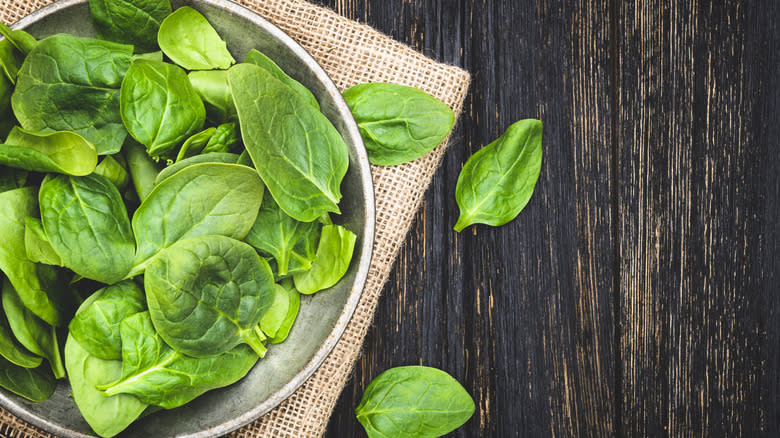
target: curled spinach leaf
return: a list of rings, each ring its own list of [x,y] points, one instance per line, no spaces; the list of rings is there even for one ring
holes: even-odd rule
[[[170,156],[177,145],[183,142],[186,138],[202,129],[205,121],[205,109],[203,103],[191,85],[184,70],[174,65],[156,61],[138,60],[131,65],[121,85],[121,118],[132,137],[145,146],[151,156]]]
[[[158,34],[158,43],[164,53],[177,64],[189,70],[201,70],[226,69],[236,62],[228,51],[225,43],[204,16],[194,9],[185,6],[178,9],[170,15],[162,22]]]
[[[136,264],[133,274],[141,273],[144,265],[163,249],[184,238],[206,235],[222,235],[242,240],[249,231],[257,216],[263,196],[263,184],[256,172],[247,167],[233,164],[204,163],[186,167],[157,185],[135,213],[132,223],[137,243]]]
[[[176,162],[179,162],[186,158],[192,157],[201,153],[211,137],[213,136],[216,131],[216,127],[211,127],[189,137],[182,146],[176,158]]]
[[[194,357],[212,357],[223,353],[238,345],[246,343],[261,356],[265,355],[264,337],[258,324],[273,300],[273,275],[267,263],[248,244],[223,236],[202,236],[182,240],[169,247],[149,264],[144,275],[144,282],[149,310],[155,327],[166,343],[181,353]]]
[[[126,187],[129,182],[130,177],[124,166],[117,161],[114,157],[109,155],[103,158],[103,159],[97,166],[94,171],[94,173],[105,177],[109,180],[120,190]]]
[[[0,35],[4,36],[8,40],[19,50],[25,55],[29,54],[38,43],[35,38],[25,31],[21,30],[13,30],[4,24],[0,22]]]
[[[336,129],[323,114],[303,100],[298,93],[262,68],[251,64],[240,64],[228,70],[228,80],[238,113],[243,140],[258,172],[282,210],[299,221],[311,222],[324,213],[332,212],[339,213],[338,203],[341,199],[340,184],[346,173],[349,163],[346,145]]]
[[[41,366],[36,368],[31,368],[19,367],[0,356],[0,386],[20,396],[35,402],[42,402],[48,399],[53,393],[56,388],[56,381],[50,370],[46,367]]]
[[[82,303],[69,325],[70,334],[91,354],[103,359],[121,359],[122,349],[120,334],[120,324],[124,318],[145,310],[146,304],[144,291],[132,281],[126,280],[99,290]]]
[[[210,120],[221,122],[232,120],[236,120],[237,116],[235,107],[228,83],[227,75],[227,71],[223,70],[209,70],[205,71],[191,71],[188,76],[193,87],[205,103],[207,114]]]
[[[40,219],[31,217],[25,218],[25,235],[24,239],[27,258],[32,262],[58,266],[64,266],[63,261],[53,248],[44,230]]]
[[[102,437],[112,437],[123,430],[139,417],[147,405],[131,394],[121,394],[110,396],[97,389],[97,386],[112,382],[121,377],[122,371],[122,362],[118,360],[107,360],[96,357],[83,348],[73,336],[68,335],[65,345],[65,365],[72,392],[72,396],[83,417],[94,431]]]
[[[182,405],[210,390],[230,385],[245,376],[258,360],[258,355],[248,346],[240,345],[218,356],[207,358],[192,358],[176,351],[166,345],[155,330],[148,312],[142,312],[124,319],[121,324],[123,374],[119,380],[99,387],[109,395],[125,393],[135,395],[143,402],[171,409]]]
[[[144,146],[131,139],[125,145],[125,154],[128,168],[133,185],[140,201],[143,202],[151,192],[154,187],[154,182],[159,172],[156,164],[147,153]]]
[[[293,276],[296,289],[303,294],[312,294],[321,290],[329,288],[336,284],[345,274],[348,270],[353,253],[356,240],[355,234],[339,225],[324,225],[322,230],[315,258],[310,270]]]
[[[25,368],[36,368],[43,362],[41,357],[31,352],[18,342],[14,335],[5,312],[0,312],[0,355],[12,363]]]
[[[7,166],[31,171],[44,172],[50,172],[81,176],[90,174],[95,170],[97,163],[97,152],[94,146],[81,136],[73,132],[66,131],[47,133],[32,133],[15,126],[10,132],[4,144],[0,144],[0,163]]]
[[[248,53],[245,58],[244,62],[254,64],[263,68],[269,72],[273,76],[289,86],[307,102],[318,110],[320,109],[318,101],[311,91],[299,82],[288,75],[272,60],[264,54],[256,49],[252,49]]]
[[[60,352],[57,336],[56,329],[36,316],[25,307],[10,282],[6,279],[3,284],[2,293],[2,305],[8,320],[11,330],[20,344],[36,355],[46,358],[49,363],[55,378],[59,379],[65,377],[65,371]]]
[[[103,39],[125,44],[133,44],[137,49],[152,51],[157,48],[157,42],[156,35],[163,20],[173,11],[169,0],[90,0],[89,4],[91,13],[98,35]]]
[[[369,83],[354,86],[344,91],[343,95],[354,116],[362,135],[368,154],[370,163],[378,165],[391,166],[415,160],[430,152],[447,137],[453,128],[455,120],[454,113],[447,105],[417,88],[385,83]]]
[[[469,225],[481,223],[493,226],[500,226],[514,219],[527,204],[532,195],[541,170],[542,158],[542,124],[540,120],[526,119],[512,124],[501,137],[478,151],[466,162],[459,176],[456,188],[456,198],[460,211],[460,215],[454,229],[459,232]]]
[[[286,339],[299,311],[300,303],[300,295],[291,284],[276,284],[274,288],[274,296],[273,303],[264,316],[260,323],[261,330],[268,336],[271,343],[277,344],[282,342]]]
[[[25,57],[23,53],[16,48],[8,39],[0,40],[0,68],[12,85],[15,84],[19,69],[20,69]]]
[[[202,154],[213,153],[226,153],[232,151],[240,142],[240,132],[236,123],[225,123],[218,126],[217,127],[213,135],[209,138],[208,142],[201,152]]]
[[[209,163],[217,163],[236,164],[239,157],[237,154],[229,153],[221,153],[213,152],[204,154],[203,154],[184,159],[169,166],[160,171],[155,180],[155,185],[161,182],[179,171],[194,164]]]
[[[42,184],[39,195],[40,209],[43,226],[53,248],[62,259],[64,265],[83,277],[110,284],[121,280],[130,270],[133,264],[135,247],[132,230],[125,206],[118,190],[107,178],[95,174],[81,177],[63,176],[47,177]]]
[[[475,405],[469,394],[455,379],[445,372],[434,368],[419,366],[408,366],[389,369],[373,380],[366,389],[360,404],[355,411],[359,422],[364,426],[369,438],[403,438],[407,437],[434,438],[447,434],[464,424],[474,413]]]
[[[120,115],[119,93],[122,80],[130,64],[133,47],[87,38],[79,38],[68,35],[58,34],[40,41],[26,58],[19,72],[16,88],[12,97],[13,110],[22,127],[32,132],[72,131],[82,136],[96,147],[99,154],[110,154],[118,152],[127,134]]]

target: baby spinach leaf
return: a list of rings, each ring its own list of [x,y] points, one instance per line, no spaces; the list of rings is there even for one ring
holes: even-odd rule
[[[338,225],[323,225],[315,259],[310,270],[293,276],[296,289],[303,294],[312,294],[321,290],[329,288],[336,284],[345,274],[348,270],[353,253],[357,235]]]
[[[118,162],[113,156],[110,155],[103,158],[103,159],[97,166],[94,171],[95,174],[103,176],[109,180],[120,190],[126,187],[129,182],[130,177],[125,167]]]
[[[169,0],[90,0],[89,4],[92,17],[98,34],[101,38],[119,43],[132,44],[138,49],[151,51],[157,49],[157,42],[156,35],[163,20],[173,11]]]
[[[27,258],[32,262],[58,266],[64,266],[63,261],[53,248],[44,230],[40,219],[28,216],[25,220],[25,235],[24,239]]]
[[[205,163],[218,163],[235,164],[238,160],[239,156],[237,154],[229,153],[221,153],[213,152],[190,157],[175,163],[163,169],[157,176],[155,180],[155,185],[159,183],[181,170],[191,165]]]
[[[319,111],[320,109],[317,99],[310,90],[288,75],[271,59],[261,52],[255,49],[251,49],[246,56],[244,62],[254,64],[263,68],[276,78],[289,86],[307,102]]]
[[[142,402],[161,406],[166,409],[171,409],[182,405],[210,390],[230,385],[245,376],[258,360],[258,355],[246,345],[240,345],[218,356],[207,358],[192,358],[174,350],[164,343],[155,330],[148,312],[143,312],[126,318],[121,325],[123,372],[121,379],[108,385],[99,386],[109,395],[125,393],[136,395]]]
[[[58,271],[51,266],[34,263],[27,258],[24,241],[25,235],[25,219],[29,216],[38,216],[37,187],[26,187],[0,193],[0,230],[3,230],[3,238],[0,242],[0,270],[4,272],[18,293],[25,306],[46,322],[55,326],[64,325],[67,321],[71,305]]]
[[[369,438],[404,438],[408,437],[433,438],[444,435],[458,428],[472,416],[475,410],[475,405],[471,397],[461,385],[447,373],[438,369],[420,366],[407,366],[388,369],[373,380],[366,389],[360,404],[356,409],[357,420],[364,426]]]
[[[500,226],[514,219],[530,200],[541,170],[542,156],[542,124],[540,120],[526,119],[512,124],[501,137],[478,151],[466,162],[459,176],[456,188],[456,198],[460,211],[460,215],[454,229],[459,232],[469,225],[480,223],[495,226]]]
[[[204,16],[194,9],[185,6],[178,9],[170,15],[162,22],[158,34],[158,43],[165,55],[179,65],[188,70],[201,70],[226,69],[236,62],[228,51],[225,43]]]
[[[147,309],[144,291],[132,281],[126,280],[119,283],[101,289],[93,294],[82,303],[69,325],[70,334],[91,354],[103,359],[121,359],[122,349],[120,334],[120,324],[124,318]]]
[[[28,172],[20,169],[8,168],[4,166],[0,166],[0,193],[6,191],[24,187],[27,181]]]
[[[11,111],[11,99],[13,91],[13,85],[8,78],[3,75],[0,75],[0,140],[3,140],[14,124],[14,118]]]
[[[24,30],[13,30],[4,24],[0,22],[0,35],[4,36],[8,40],[19,50],[25,55],[29,54],[33,48],[37,45],[37,40]]]
[[[191,85],[184,70],[174,65],[162,62],[139,60],[131,65],[122,83],[121,90],[121,118],[132,137],[145,146],[151,156],[171,156],[175,147],[191,135],[202,129],[205,121],[205,109],[203,103]]]
[[[83,348],[73,336],[69,334],[65,346],[65,364],[73,398],[82,415],[93,430],[102,437],[112,437],[123,430],[139,417],[147,405],[131,394],[122,394],[110,396],[95,387],[114,381],[122,376],[122,362],[118,360],[107,360],[96,357]]]
[[[223,236],[203,236],[182,240],[169,247],[149,264],[144,275],[144,282],[149,310],[155,327],[165,342],[178,351],[193,357],[211,357],[219,355],[245,342],[262,357],[265,353],[264,336],[257,325],[273,301],[273,275],[267,263],[248,244]]]
[[[130,270],[133,264],[135,248],[132,230],[125,206],[118,190],[107,178],[95,174],[79,177],[59,176],[53,177],[47,176],[40,188],[39,196],[42,224],[52,246],[67,267],[83,277],[110,284],[121,280]]]
[[[0,69],[12,85],[15,84],[19,69],[20,69],[25,57],[23,53],[16,48],[9,39],[3,39],[0,43]]]
[[[265,314],[260,323],[261,330],[268,336],[270,341],[275,344],[283,342],[285,340],[298,313],[300,304],[300,295],[291,284],[281,285],[275,283],[273,303]]]
[[[28,368],[20,367],[0,357],[0,386],[10,391],[15,394],[35,402],[42,402],[48,399],[53,393],[56,388],[56,381],[50,370],[46,367],[42,366],[37,368]]]
[[[218,126],[201,153],[203,154],[212,153],[226,153],[235,149],[240,142],[240,132],[236,123],[225,123]]]
[[[7,279],[3,282],[2,293],[2,305],[8,320],[11,330],[20,344],[35,354],[47,359],[56,379],[65,377],[65,371],[58,343],[56,329],[36,316],[24,306],[15,290]]]
[[[262,181],[252,169],[234,164],[204,163],[186,167],[157,185],[135,213],[132,223],[136,238],[137,246],[135,274],[140,273],[142,266],[163,249],[184,238],[207,235],[222,235],[242,240],[251,228],[258,214],[264,191]]]
[[[278,275],[283,276],[287,275],[291,257],[305,258],[306,255],[294,254],[296,245],[302,238],[310,232],[312,228],[319,229],[319,224],[315,222],[301,222],[292,218],[282,211],[271,195],[266,191],[257,219],[244,240],[264,254],[274,257],[277,263]]]
[[[145,200],[154,187],[154,182],[159,172],[156,164],[147,153],[145,147],[130,138],[125,144],[125,154],[129,173],[140,202]]]
[[[162,62],[164,60],[162,51],[153,51],[155,52],[141,53],[134,54],[132,58],[133,62],[137,60],[141,60],[154,61]]]
[[[110,154],[118,152],[127,134],[121,120],[119,94],[122,80],[130,64],[133,47],[87,38],[79,38],[68,35],[58,34],[40,41],[26,58],[20,70],[15,91],[12,97],[13,110],[22,127],[30,131],[72,131],[80,135],[95,146],[99,154]]]
[[[32,353],[17,341],[11,329],[5,312],[0,312],[0,355],[15,365],[27,368],[36,368],[41,364],[42,358]]]
[[[188,76],[193,87],[204,102],[209,119],[219,122],[224,122],[237,119],[237,115],[235,107],[228,83],[227,75],[227,71],[223,70],[209,70],[205,71],[191,71]]]
[[[281,209],[298,221],[311,222],[324,213],[331,212],[339,213],[338,203],[341,198],[340,185],[349,165],[346,145],[338,132],[325,116],[303,100],[298,93],[263,69],[251,64],[240,64],[228,70],[228,79],[238,113],[243,141],[258,172]]]
[[[201,153],[211,137],[213,136],[216,131],[216,127],[210,127],[205,130],[190,136],[183,144],[176,158],[176,162],[179,162],[186,158],[192,157]]]
[[[98,155],[94,146],[82,137],[74,132],[64,131],[48,133],[32,133],[15,126],[10,132],[4,144],[0,144],[0,163],[7,166],[31,171],[44,172],[50,172],[73,175],[87,175],[93,172],[97,164]]]
[[[367,83],[354,86],[344,91],[343,95],[354,116],[362,135],[371,164],[391,166],[415,160],[430,152],[447,137],[453,128],[455,120],[454,113],[447,105],[419,89],[395,84],[383,83]]]
[[[298,314],[300,307],[300,293],[294,288],[292,284],[286,284],[283,281],[282,286],[286,291],[288,296],[288,302],[287,313],[281,324],[274,335],[271,338],[271,343],[276,344],[283,342],[287,337]]]

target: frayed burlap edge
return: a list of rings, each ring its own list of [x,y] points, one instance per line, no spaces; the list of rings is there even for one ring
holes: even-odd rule
[[[317,437],[323,434],[338,397],[350,375],[373,317],[382,289],[424,194],[448,144],[447,139],[432,152],[415,162],[393,167],[371,166],[376,198],[376,238],[373,250],[373,258],[364,291],[354,315],[340,341],[319,369],[291,396],[275,409],[249,425],[231,434],[231,438],[266,437]],[[468,73],[458,68],[435,62],[369,27],[347,19],[328,9],[312,5],[302,0],[240,0],[236,2],[255,11],[278,26],[306,49],[324,68],[340,89],[367,82],[391,82],[420,88],[443,101],[459,114],[467,92],[470,78]],[[0,408],[0,433],[10,438],[51,437]],[[9,24],[51,2],[47,0],[0,0],[0,20]]]

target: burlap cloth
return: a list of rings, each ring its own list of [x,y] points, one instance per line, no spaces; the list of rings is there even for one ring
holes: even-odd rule
[[[233,438],[260,437],[317,437],[323,434],[338,397],[350,375],[373,317],[378,300],[400,247],[404,241],[414,215],[447,146],[448,139],[431,153],[415,162],[393,167],[371,166],[376,198],[376,239],[373,250],[373,258],[363,294],[354,315],[340,341],[319,369],[291,396],[278,407],[251,424],[231,434]],[[435,62],[369,27],[347,19],[330,10],[299,0],[238,0],[239,4],[255,11],[282,29],[306,49],[324,68],[340,89],[367,82],[390,82],[417,87],[440,99],[459,114],[466,94],[470,78],[468,73],[458,68]],[[53,1],[49,0],[0,0],[0,19],[8,25]],[[0,434],[10,437],[52,437],[0,408]]]

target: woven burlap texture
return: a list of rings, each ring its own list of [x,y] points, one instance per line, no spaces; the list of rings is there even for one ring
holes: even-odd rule
[[[350,375],[373,317],[381,291],[423,196],[447,146],[448,139],[432,152],[415,162],[393,167],[371,166],[376,200],[376,237],[373,249],[373,257],[365,288],[354,315],[340,341],[319,369],[290,397],[279,406],[253,423],[231,434],[235,438],[262,437],[318,437],[323,434],[338,397]],[[324,68],[340,89],[367,82],[391,82],[420,88],[443,101],[459,114],[466,95],[470,78],[468,73],[458,68],[435,62],[369,27],[347,19],[328,9],[299,0],[238,0],[239,4],[255,11],[282,29],[306,49]],[[9,25],[52,1],[0,0],[0,20]],[[51,437],[0,408],[0,434],[10,437]]]

